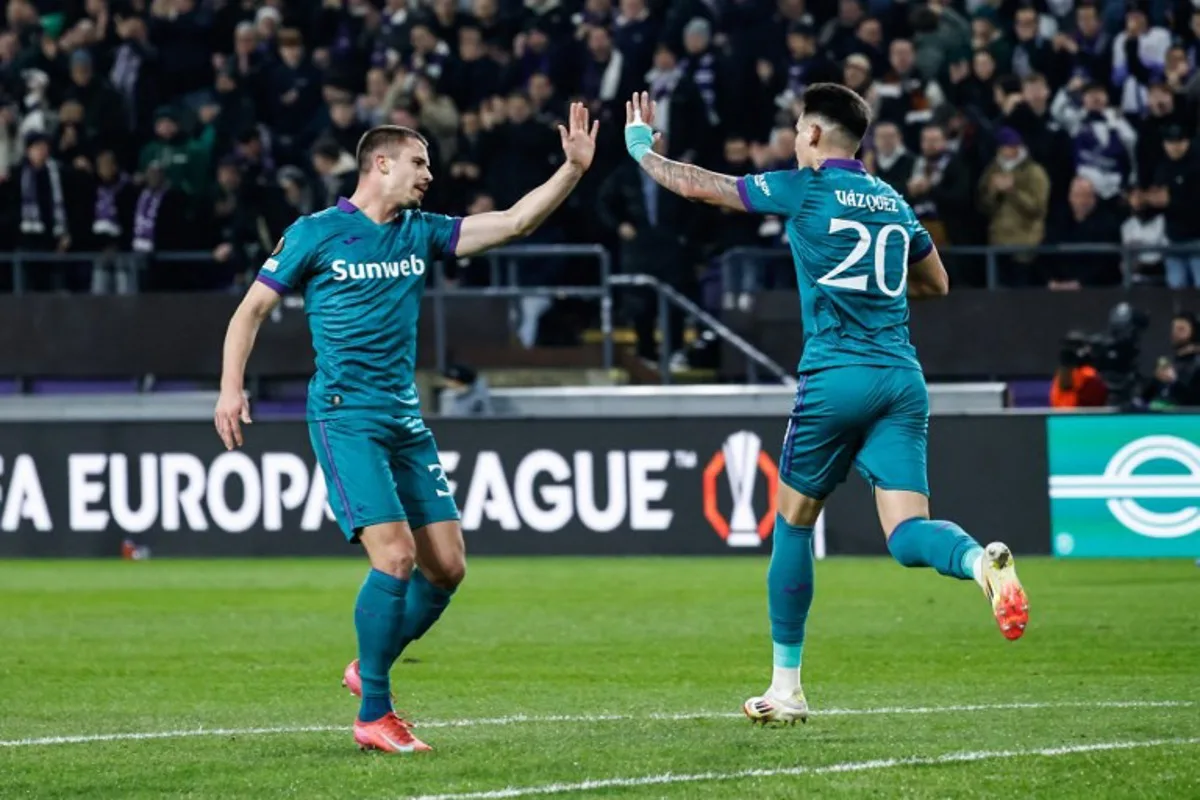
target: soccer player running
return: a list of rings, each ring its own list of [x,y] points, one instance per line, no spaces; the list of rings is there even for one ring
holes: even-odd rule
[[[395,753],[430,750],[392,710],[389,670],[407,645],[423,636],[444,612],[466,571],[460,516],[439,459],[434,437],[422,420],[414,377],[420,304],[428,266],[443,256],[469,256],[530,234],[566,199],[593,161],[598,123],[590,124],[585,106],[572,104],[567,126],[559,126],[565,162],[550,179],[506,210],[457,218],[423,212],[418,208],[432,181],[426,141],[416,131],[398,126],[377,126],[362,137],[357,148],[358,184],[353,196],[328,209],[298,219],[287,229],[230,321],[225,341],[220,395],[214,422],[227,450],[243,444],[242,425],[252,422],[243,390],[244,371],[259,327],[287,292],[303,290],[317,367],[308,389],[307,409],[311,443],[328,485],[332,510],[347,540],[361,543],[371,564],[353,610],[359,656],[344,671],[344,684],[362,700],[352,735],[361,748]]]
[[[625,137],[629,153],[658,184],[682,197],[729,209],[784,217],[798,281],[804,333],[797,392],[782,447],[772,554],[767,579],[774,670],[769,690],[745,702],[743,711],[757,723],[807,721],[808,707],[800,682],[801,654],[813,591],[812,528],[827,497],[845,478],[852,462],[871,486],[890,554],[904,567],[933,567],[939,574],[980,584],[1006,639],[1019,639],[1028,621],[1028,604],[1008,547],[999,541],[984,548],[954,522],[930,520],[926,460],[929,403],[922,371],[908,334],[908,300],[947,295],[949,281],[933,242],[905,201],[888,185],[870,175],[854,157],[871,120],[868,106],[854,91],[836,84],[814,84],[806,90],[796,130],[797,169],[740,177],[721,175],[652,153],[654,105],[643,92],[628,102]]]

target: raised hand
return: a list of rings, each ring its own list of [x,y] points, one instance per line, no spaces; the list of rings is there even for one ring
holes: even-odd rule
[[[589,129],[589,111],[583,103],[575,102],[570,105],[568,126],[558,125],[564,155],[568,162],[584,170],[588,169],[593,161],[599,125],[598,121],[592,122]]]
[[[656,106],[655,102],[651,100],[647,92],[635,93],[626,104],[626,116],[625,139],[627,150],[633,159],[640,163],[643,156],[652,150],[654,143],[660,135],[652,130]]]

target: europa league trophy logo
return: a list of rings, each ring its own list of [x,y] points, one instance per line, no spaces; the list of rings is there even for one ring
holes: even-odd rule
[[[732,547],[757,547],[762,540],[758,530],[759,523],[753,504],[755,488],[759,472],[759,457],[762,445],[761,439],[753,432],[741,431],[729,436],[723,446],[726,473],[729,484],[732,501],[732,508],[729,518],[729,534],[726,543]]]

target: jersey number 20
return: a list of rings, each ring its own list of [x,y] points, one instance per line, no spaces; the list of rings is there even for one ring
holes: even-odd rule
[[[875,283],[882,292],[891,297],[900,297],[906,290],[910,236],[902,225],[889,224],[882,227],[874,237],[865,225],[857,221],[834,218],[830,220],[829,234],[850,230],[858,235],[858,240],[851,252],[837,267],[818,279],[818,283],[827,286],[866,292],[869,287],[869,275],[861,275],[838,277],[844,272],[859,263],[868,252],[873,249]],[[900,279],[895,289],[887,286],[886,259],[888,239],[893,234],[898,234],[903,244]]]

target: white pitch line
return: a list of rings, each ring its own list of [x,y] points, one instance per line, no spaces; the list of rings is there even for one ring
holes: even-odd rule
[[[201,728],[146,732],[133,732],[0,740],[0,748],[6,748],[201,737],[246,736],[337,732],[349,732],[348,725],[312,725],[244,728]],[[812,711],[813,717],[832,716],[922,715],[945,713],[969,713],[985,711],[1042,710],[1061,708],[1123,709],[1128,708],[1182,708],[1197,705],[1192,701],[1076,701],[1072,702],[1024,702],[916,707],[836,708]],[[501,717],[417,722],[415,728],[456,728],[505,726],[523,724],[590,723],[628,721],[680,721],[737,718],[744,715],[740,713],[702,711],[677,713],[556,715],[514,715]]]
[[[932,766],[967,763],[990,760],[1036,757],[1057,757],[1088,753],[1162,747],[1199,745],[1200,738],[1119,741],[1038,749],[958,752],[929,757],[915,757],[838,763],[826,765],[685,774],[667,773],[639,777],[598,779],[571,783],[559,783],[455,794],[421,795],[410,800],[493,800],[562,794],[613,788],[631,788],[675,784],[742,780],[740,779],[851,773],[907,767]]]

